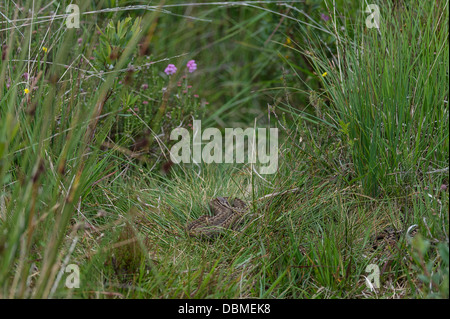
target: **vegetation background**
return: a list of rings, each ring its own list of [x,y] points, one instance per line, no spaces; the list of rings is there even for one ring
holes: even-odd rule
[[[448,1],[370,1],[380,7],[380,28],[367,28],[366,1],[255,1],[187,3],[107,0],[80,2],[80,28],[68,28],[66,9],[72,1],[8,1],[0,3],[0,298],[449,298],[448,274],[449,142],[448,85],[449,80]],[[279,167],[276,174],[261,177],[250,164],[196,165],[175,165],[168,160],[169,132],[176,127],[191,128],[193,118],[202,120],[202,127],[278,127],[280,132]],[[213,242],[190,237],[185,232],[186,223],[206,213],[206,204],[216,196],[237,196],[253,204],[243,231],[229,231]],[[394,245],[376,245],[373,240],[387,228],[403,234]],[[72,263],[80,269],[80,288],[68,289],[66,267]],[[370,263],[380,267],[380,288],[372,289],[365,284]],[[198,68],[190,74],[185,64],[194,59]],[[169,63],[177,66],[176,74],[164,72]],[[418,229],[413,239],[406,230]],[[281,191],[281,195],[264,197]]]

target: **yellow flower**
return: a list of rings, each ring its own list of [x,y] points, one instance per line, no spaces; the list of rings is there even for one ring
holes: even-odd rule
[[[322,77],[325,77],[327,74],[327,72],[324,72],[322,75]]]
[[[30,92],[28,88],[25,88],[24,91],[25,94],[29,94],[29,92]]]
[[[47,47],[43,47],[42,49],[46,54],[48,50],[48,48]]]
[[[286,43],[288,45],[292,44],[291,43],[291,39],[288,37],[287,36]]]

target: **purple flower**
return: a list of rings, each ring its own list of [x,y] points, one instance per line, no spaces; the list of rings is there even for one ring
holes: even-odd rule
[[[141,88],[144,90],[148,89],[149,85],[148,87],[148,84],[144,83],[145,84],[142,84]]]
[[[196,64],[195,60],[190,60],[189,62],[188,60],[187,67],[190,73],[194,72],[197,68],[197,64]]]
[[[80,44],[81,46],[83,39],[81,37],[80,38],[79,37],[77,41],[79,46]]]
[[[147,105],[149,104],[149,102],[145,100],[142,102],[142,104]]]
[[[24,80],[28,80],[29,76],[29,75],[26,71],[25,74],[24,72],[22,76],[26,79]]]
[[[177,69],[175,66],[176,65],[170,64],[169,64],[164,71],[167,75],[171,75],[175,73],[176,73]]]
[[[323,13],[321,15],[321,19],[325,21],[327,21],[331,18],[329,16]]]

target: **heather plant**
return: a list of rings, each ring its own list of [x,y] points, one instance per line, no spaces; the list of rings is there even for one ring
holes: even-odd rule
[[[197,68],[196,60],[190,60],[186,65],[186,74],[180,77],[175,86],[177,67],[171,63],[164,69],[164,73],[153,67],[153,56],[144,54],[146,45],[145,41],[137,45],[125,62],[127,66],[123,75],[116,77],[110,91],[111,95],[115,91],[122,92],[119,99],[120,103],[120,109],[116,114],[116,119],[109,136],[114,143],[119,143],[140,153],[139,159],[147,161],[154,161],[148,154],[165,153],[167,149],[155,147],[154,140],[155,136],[163,134],[157,138],[169,147],[171,142],[168,138],[168,131],[183,122],[186,127],[192,117],[201,117],[206,101],[201,101],[200,96],[194,92],[193,85],[188,83],[188,75],[194,72]],[[115,65],[128,45],[133,35],[138,35],[141,31],[141,18],[133,20],[130,16],[115,23],[110,21],[103,32],[97,27],[99,35],[99,44],[93,52],[94,67],[103,74],[116,72]],[[103,109],[105,113],[111,112],[115,106],[111,105]],[[111,147],[111,142],[105,144]]]
[[[100,34],[99,41],[100,41],[99,45],[94,52],[94,63],[99,70],[107,71],[112,70],[130,41],[133,35],[141,32],[140,26],[141,22],[141,18],[136,18],[133,23],[131,16],[126,18],[126,19],[118,21],[116,26],[111,20],[107,25],[104,33],[99,28],[98,31]],[[134,57],[132,55],[124,62],[125,66],[130,64]]]

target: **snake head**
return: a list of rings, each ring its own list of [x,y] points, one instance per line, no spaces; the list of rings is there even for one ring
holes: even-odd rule
[[[222,197],[217,197],[217,199],[221,204],[225,206],[229,205],[229,203],[227,199],[228,198]]]

